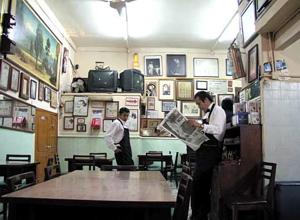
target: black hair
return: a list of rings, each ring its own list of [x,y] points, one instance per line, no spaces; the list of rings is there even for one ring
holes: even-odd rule
[[[213,99],[211,95],[207,92],[203,91],[201,91],[197,92],[194,96],[194,99],[198,98],[197,97],[203,102],[204,102],[206,98],[211,102],[213,102]]]
[[[119,114],[126,113],[130,113],[130,110],[128,108],[124,107],[123,107],[119,109]]]
[[[226,98],[222,100],[221,107],[226,111],[228,111],[232,112],[233,110],[233,103],[232,99]]]

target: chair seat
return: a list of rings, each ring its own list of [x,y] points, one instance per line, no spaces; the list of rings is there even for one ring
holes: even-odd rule
[[[256,205],[260,205],[264,206],[267,205],[267,201],[263,198],[258,197],[254,197],[250,195],[236,195],[231,197],[230,197],[225,201],[226,205],[230,207],[234,205],[243,205],[247,206]]]

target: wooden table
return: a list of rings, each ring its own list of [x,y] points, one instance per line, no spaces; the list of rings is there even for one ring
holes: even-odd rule
[[[35,174],[36,172],[36,168],[39,163],[40,162],[32,162],[14,161],[0,161],[0,176],[3,176],[4,178],[5,179],[10,176],[26,172],[33,171]]]
[[[92,219],[119,220],[117,219],[132,220],[152,219],[159,220],[171,220],[171,207],[174,207],[176,201],[170,190],[169,185],[160,172],[154,171],[137,171],[133,172],[125,171],[75,171],[59,177],[19,191],[4,195],[1,200],[9,202],[9,220],[46,219]]]
[[[95,158],[95,166],[99,167],[100,169],[102,165],[112,165],[113,161],[113,159],[107,159],[96,157]],[[72,170],[72,168],[73,158],[65,158],[65,161],[69,162],[68,163],[68,171],[71,172]],[[87,159],[82,159],[79,161],[84,162],[88,162],[91,160]]]

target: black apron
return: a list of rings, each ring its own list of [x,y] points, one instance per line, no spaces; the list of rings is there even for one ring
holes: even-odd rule
[[[122,139],[118,144],[121,146],[117,147],[121,149],[121,152],[117,153],[115,153],[115,157],[117,162],[117,165],[134,165],[134,163],[132,159],[132,154],[130,142],[129,129],[124,127],[124,126],[121,120],[118,119],[119,121],[122,125],[124,130],[124,134]]]

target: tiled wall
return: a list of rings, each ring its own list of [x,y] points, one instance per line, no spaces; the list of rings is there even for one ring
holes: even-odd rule
[[[300,180],[300,83],[295,82],[273,81],[265,81],[263,88],[263,120],[262,118],[263,126],[263,139],[264,147],[263,145],[264,160],[277,163],[277,170],[276,181],[287,181]]]

